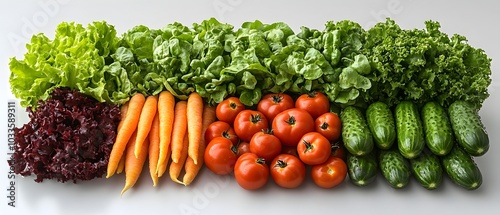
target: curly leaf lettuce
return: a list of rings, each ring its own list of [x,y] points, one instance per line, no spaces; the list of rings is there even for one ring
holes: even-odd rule
[[[367,77],[376,84],[364,96],[365,101],[383,101],[392,106],[403,100],[411,100],[419,104],[434,100],[446,107],[456,100],[466,100],[474,104],[479,108],[484,100],[489,96],[487,88],[491,82],[490,60],[482,49],[475,49],[468,44],[465,37],[458,35],[449,36],[439,30],[439,23],[431,21],[426,22],[426,29],[417,29],[407,30],[401,29],[393,20],[389,19],[385,22],[379,23],[369,30],[368,29],[364,51],[374,71]]]
[[[39,100],[46,100],[54,89],[58,87],[68,87],[89,95],[102,102],[107,101],[118,103],[128,99],[127,91],[132,87],[124,80],[116,80],[128,78],[122,73],[105,67],[106,61],[110,59],[110,54],[116,51],[119,40],[114,27],[104,22],[94,22],[85,27],[79,24],[63,22],[56,29],[55,37],[52,41],[42,34],[33,35],[29,44],[23,60],[12,58],[9,64],[11,74],[9,79],[13,94],[22,101],[20,105],[36,107]],[[120,91],[122,93],[114,93]]]

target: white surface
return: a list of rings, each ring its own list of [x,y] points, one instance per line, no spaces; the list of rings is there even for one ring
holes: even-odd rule
[[[254,192],[241,189],[232,177],[217,177],[204,168],[194,183],[187,187],[176,184],[166,177],[161,178],[159,187],[153,188],[148,174],[145,170],[137,185],[123,196],[119,195],[124,183],[124,174],[108,179],[98,179],[77,184],[46,181],[40,184],[34,182],[32,178],[16,178],[16,208],[7,207],[8,166],[5,161],[0,162],[0,211],[4,214],[113,214],[270,214],[274,213],[285,214],[325,214],[498,214],[500,207],[498,203],[500,187],[500,173],[497,166],[500,161],[500,149],[496,144],[500,140],[499,127],[500,115],[496,113],[495,103],[499,102],[500,82],[498,74],[500,54],[500,32],[498,25],[500,4],[493,1],[437,1],[387,0],[365,1],[324,1],[310,2],[231,0],[182,1],[133,1],[129,0],[115,1],[89,0],[85,1],[65,0],[32,0],[28,1],[0,1],[0,92],[5,92],[11,98],[8,82],[8,61],[10,57],[21,56],[25,53],[24,45],[32,34],[40,32],[52,36],[56,26],[63,21],[73,21],[84,24],[97,20],[105,20],[116,27],[120,34],[139,23],[154,28],[159,28],[175,21],[188,25],[212,17],[239,27],[242,22],[258,19],[264,22],[284,21],[297,31],[300,26],[322,29],[325,21],[349,19],[368,27],[388,16],[395,19],[402,28],[423,28],[425,20],[433,19],[441,23],[443,31],[450,35],[456,33],[465,35],[472,46],[483,48],[492,60],[493,82],[490,88],[491,97],[485,102],[480,114],[490,135],[491,149],[485,156],[475,159],[483,174],[483,186],[474,191],[467,191],[453,184],[446,178],[441,187],[434,191],[424,190],[414,178],[404,190],[393,190],[380,175],[372,186],[362,188],[356,187],[347,181],[337,188],[327,190],[318,188],[309,180],[298,189],[289,190],[281,189],[270,181],[264,189]],[[5,93],[0,102],[0,131],[2,143],[6,142],[6,98]],[[0,148],[0,159],[7,160],[5,143]],[[8,38],[22,38],[18,44]]]

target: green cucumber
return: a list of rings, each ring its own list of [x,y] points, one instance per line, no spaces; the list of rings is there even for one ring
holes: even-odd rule
[[[347,150],[352,154],[359,156],[367,154],[371,152],[374,147],[373,138],[371,133],[366,122],[363,112],[359,108],[352,106],[347,106],[341,113],[340,117],[342,124],[342,139]]]
[[[428,102],[423,106],[422,111],[422,119],[425,137],[426,143],[431,152],[435,154],[440,156],[445,155],[451,150],[454,144],[454,138],[452,129],[451,124],[445,109],[440,105],[436,102]]]
[[[383,175],[386,179],[389,184],[394,188],[399,189],[405,187],[408,183],[410,179],[411,175],[411,170],[410,165],[407,159],[401,155],[398,151],[394,150],[381,150],[379,157],[379,164]]]
[[[367,109],[366,113],[366,117],[368,125],[373,136],[374,141],[378,148],[383,149],[388,149],[392,146],[396,139],[396,129],[393,115],[388,105],[382,102],[375,102],[370,105]]]
[[[430,190],[435,189],[439,187],[442,181],[443,177],[443,169],[441,166],[440,160],[436,154],[430,153],[422,153],[416,158],[410,160],[411,165],[413,174],[423,187]]]
[[[408,101],[404,101],[399,103],[396,107],[395,112],[398,147],[399,151],[404,157],[409,159],[417,157],[422,151],[424,149],[425,143],[422,124],[417,106],[412,102]]]
[[[459,100],[461,101],[456,101],[449,106],[448,111],[451,123],[452,128],[454,132],[455,137],[459,145],[463,147],[466,152],[473,156],[480,156],[485,154],[489,149],[489,138],[485,129],[478,114],[477,108],[476,110],[473,105],[468,102]]]
[[[356,156],[349,153],[347,154],[347,158],[346,162],[348,167],[348,172],[350,180],[352,183],[358,186],[365,186],[373,182],[376,178],[378,171],[378,165],[375,153],[372,151],[371,153],[361,156]]]
[[[476,189],[480,187],[482,183],[482,175],[480,170],[477,165],[469,154],[457,145],[446,155],[441,158],[442,165],[447,174],[454,183],[466,189],[472,190]]]

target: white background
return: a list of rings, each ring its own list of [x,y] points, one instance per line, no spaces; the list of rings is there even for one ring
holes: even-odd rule
[[[365,1],[296,1],[282,0],[278,1],[224,0],[189,1],[133,1],[129,0],[115,1],[89,0],[85,1],[67,0],[41,0],[7,1],[2,0],[0,4],[0,86],[2,94],[0,105],[0,143],[0,168],[0,211],[4,214],[142,214],[285,214],[289,213],[296,214],[452,214],[494,214],[500,212],[500,172],[498,168],[500,149],[496,144],[500,139],[499,129],[500,125],[495,103],[499,102],[500,82],[498,75],[500,54],[500,31],[498,27],[500,19],[500,4],[495,1],[437,1],[387,0]],[[320,189],[309,180],[300,188],[291,190],[280,189],[271,180],[263,190],[252,192],[241,189],[231,176],[219,177],[204,168],[194,183],[187,187],[173,183],[168,177],[161,178],[159,186],[154,188],[147,172],[143,172],[139,182],[121,198],[119,194],[124,184],[124,174],[108,179],[98,179],[77,184],[48,181],[38,184],[31,178],[16,177],[16,208],[7,207],[8,166],[6,161],[7,143],[6,131],[7,99],[12,98],[8,82],[8,62],[10,57],[22,57],[25,51],[24,46],[32,34],[42,32],[52,38],[56,26],[63,21],[73,21],[86,24],[92,21],[104,20],[114,25],[120,34],[136,25],[142,24],[156,29],[177,21],[187,25],[213,17],[238,27],[244,22],[258,19],[266,23],[280,21],[287,22],[297,33],[300,26],[322,29],[326,21],[349,19],[357,22],[367,28],[388,16],[392,17],[403,28],[423,28],[425,20],[433,19],[441,23],[443,31],[451,35],[455,33],[465,35],[472,46],[483,48],[492,60],[493,81],[488,91],[492,94],[486,101],[480,113],[490,136],[491,148],[487,154],[475,159],[483,174],[483,186],[474,191],[467,191],[451,183],[447,177],[439,189],[432,191],[424,190],[414,178],[407,187],[401,190],[392,189],[380,174],[375,184],[362,188],[356,187],[347,181],[334,189]],[[19,114],[18,122],[27,122],[25,116]],[[18,106],[19,113],[24,111]]]

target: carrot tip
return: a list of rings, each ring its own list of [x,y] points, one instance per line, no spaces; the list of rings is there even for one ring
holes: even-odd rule
[[[158,177],[162,177],[165,172],[166,171],[161,170],[159,172],[158,170],[158,174],[157,172]]]
[[[130,188],[128,187],[124,187],[122,191],[121,192],[120,197],[122,197],[125,192]]]

